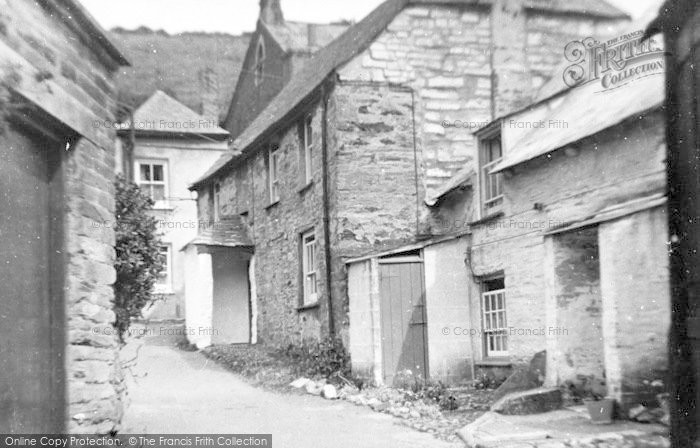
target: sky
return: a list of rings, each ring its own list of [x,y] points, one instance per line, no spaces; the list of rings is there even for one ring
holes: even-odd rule
[[[121,0],[117,1],[95,0],[80,0],[101,25],[108,29],[118,26],[129,29],[145,26],[154,29],[163,29],[171,34],[187,31],[223,32],[233,34],[254,30],[259,10],[259,0]],[[344,19],[358,21],[383,1],[381,0],[281,0],[285,18],[289,20],[319,23],[325,23]],[[660,4],[661,0],[608,0],[613,4],[637,17],[652,6]]]

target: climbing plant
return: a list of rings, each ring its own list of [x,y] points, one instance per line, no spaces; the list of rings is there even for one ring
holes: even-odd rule
[[[116,315],[115,327],[122,342],[132,319],[140,317],[143,309],[157,300],[157,295],[152,291],[165,262],[159,250],[161,242],[157,229],[157,220],[149,214],[153,204],[152,199],[143,194],[137,185],[128,181],[122,176],[118,176],[115,182],[116,198],[116,258],[115,267],[116,273],[114,311]]]

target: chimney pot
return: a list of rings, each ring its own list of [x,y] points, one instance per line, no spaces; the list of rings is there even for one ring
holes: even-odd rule
[[[284,18],[281,6],[280,0],[260,0],[260,20],[267,24],[279,25],[284,23]]]

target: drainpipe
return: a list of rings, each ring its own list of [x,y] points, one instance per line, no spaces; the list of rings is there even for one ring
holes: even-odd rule
[[[472,263],[472,239],[470,234],[467,249],[465,255],[465,259],[464,261],[471,274],[471,280],[475,280]],[[470,331],[470,343],[471,359],[470,366],[472,381],[476,380],[476,367],[475,360],[476,354],[474,346],[474,341]],[[473,319],[472,290],[473,289],[471,283],[467,287],[468,307],[470,330]]]
[[[414,173],[416,197],[416,237],[420,237],[420,214],[421,204],[419,184],[419,174],[418,157],[417,142],[416,119],[415,111],[416,107],[415,97],[415,93],[414,89],[411,89],[412,105],[412,121],[414,164]]]
[[[322,179],[323,201],[323,227],[325,247],[324,253],[325,259],[325,271],[327,288],[328,306],[328,331],[331,338],[335,337],[335,331],[333,305],[332,282],[331,259],[330,226],[329,182],[328,157],[328,126],[327,122],[328,118],[328,112],[329,90],[330,78],[323,83],[322,92]]]

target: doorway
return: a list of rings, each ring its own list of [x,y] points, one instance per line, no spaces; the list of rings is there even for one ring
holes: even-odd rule
[[[428,364],[426,346],[427,337],[423,262],[419,255],[409,255],[380,259],[380,308],[382,345],[383,377],[386,384],[393,385],[398,374],[404,372],[423,379],[428,379]]]
[[[65,322],[62,263],[58,258],[62,252],[62,215],[60,142],[23,128],[9,127],[0,133],[0,248],[0,277],[2,284],[0,306],[0,370],[2,377],[0,384],[0,433],[61,433],[64,428],[65,386],[64,382]]]

